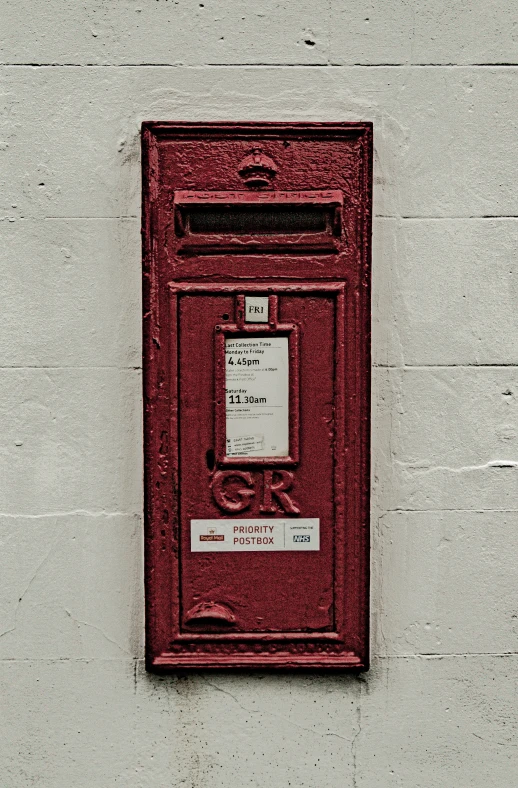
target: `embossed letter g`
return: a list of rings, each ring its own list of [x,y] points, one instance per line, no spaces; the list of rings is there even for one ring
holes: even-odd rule
[[[251,473],[238,470],[230,470],[228,471],[217,471],[214,475],[212,483],[212,490],[213,496],[218,506],[222,509],[229,512],[240,512],[247,508],[251,502],[251,498],[255,495],[253,479]],[[232,479],[241,480],[248,486],[234,485],[230,488],[230,484],[226,485],[227,480]]]

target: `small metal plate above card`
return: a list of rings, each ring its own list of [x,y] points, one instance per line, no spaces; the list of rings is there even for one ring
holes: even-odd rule
[[[267,323],[269,315],[268,304],[268,297],[255,297],[245,296],[245,322],[254,323]]]

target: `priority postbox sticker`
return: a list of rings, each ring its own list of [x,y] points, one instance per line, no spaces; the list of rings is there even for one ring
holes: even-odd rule
[[[320,547],[318,518],[270,519],[223,519],[219,520],[197,519],[191,520],[191,552],[279,551],[318,551]]]

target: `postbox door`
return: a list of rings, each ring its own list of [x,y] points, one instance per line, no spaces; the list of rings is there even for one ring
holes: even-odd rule
[[[336,451],[337,422],[341,421],[342,393],[336,389],[342,376],[336,374],[344,344],[341,337],[343,286],[330,287],[275,287],[276,325],[236,325],[242,290],[223,286],[221,292],[175,287],[179,348],[178,365],[180,518],[181,628],[188,632],[329,632],[335,628],[335,541],[337,528]],[[218,447],[217,411],[224,394],[218,383],[218,345],[225,332],[245,346],[247,355],[232,360],[245,362],[236,380],[244,380],[245,388],[229,390],[247,392],[246,382],[256,378],[254,353],[289,340],[293,330],[288,376],[290,454],[279,458],[238,457],[222,457]],[[285,523],[292,527],[311,520],[319,549],[302,549],[298,541],[274,550],[272,533],[277,525]],[[242,419],[241,432],[253,436],[258,430],[254,416],[259,410],[275,418],[276,392],[266,385],[266,397],[256,397]],[[196,540],[227,539],[224,552],[220,542],[198,545]],[[211,525],[217,520],[227,526],[211,537]],[[269,383],[274,389],[278,382],[273,374]],[[267,405],[254,402],[267,399]],[[193,521],[199,526],[193,534]],[[248,425],[246,413],[252,414]]]

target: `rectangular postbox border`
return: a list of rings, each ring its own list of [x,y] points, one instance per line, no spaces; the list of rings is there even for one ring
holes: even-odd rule
[[[146,668],[158,672],[180,669],[240,668],[309,669],[316,668],[366,670],[369,664],[369,515],[370,411],[370,274],[372,202],[372,123],[238,122],[198,123],[184,122],[145,122],[142,127],[143,205],[142,218],[143,254],[145,487]],[[345,515],[349,529],[343,554],[344,568],[343,580],[348,582],[348,606],[343,612],[343,638],[335,633],[290,633],[283,643],[275,633],[258,633],[236,648],[212,635],[209,643],[195,642],[204,635],[190,637],[190,642],[172,642],[171,633],[178,631],[179,588],[172,575],[178,564],[178,512],[173,503],[178,502],[177,411],[173,406],[178,395],[175,380],[169,375],[178,368],[177,349],[168,336],[178,325],[170,289],[193,290],[200,286],[209,291],[215,288],[196,282],[181,282],[182,276],[169,286],[159,265],[155,231],[160,218],[158,207],[161,185],[159,149],[162,144],[181,139],[350,139],[357,147],[359,165],[357,243],[359,264],[347,265],[347,294],[343,303],[348,346],[337,350],[337,373],[340,363],[345,387],[346,435],[337,435],[337,453],[343,453],[345,470],[338,489],[337,516]],[[294,290],[305,291],[301,280],[315,290],[333,290],[335,282],[314,279],[307,270],[296,274],[289,284]],[[224,289],[276,292],[282,283],[251,285],[250,277],[236,272],[236,283],[219,285]]]

